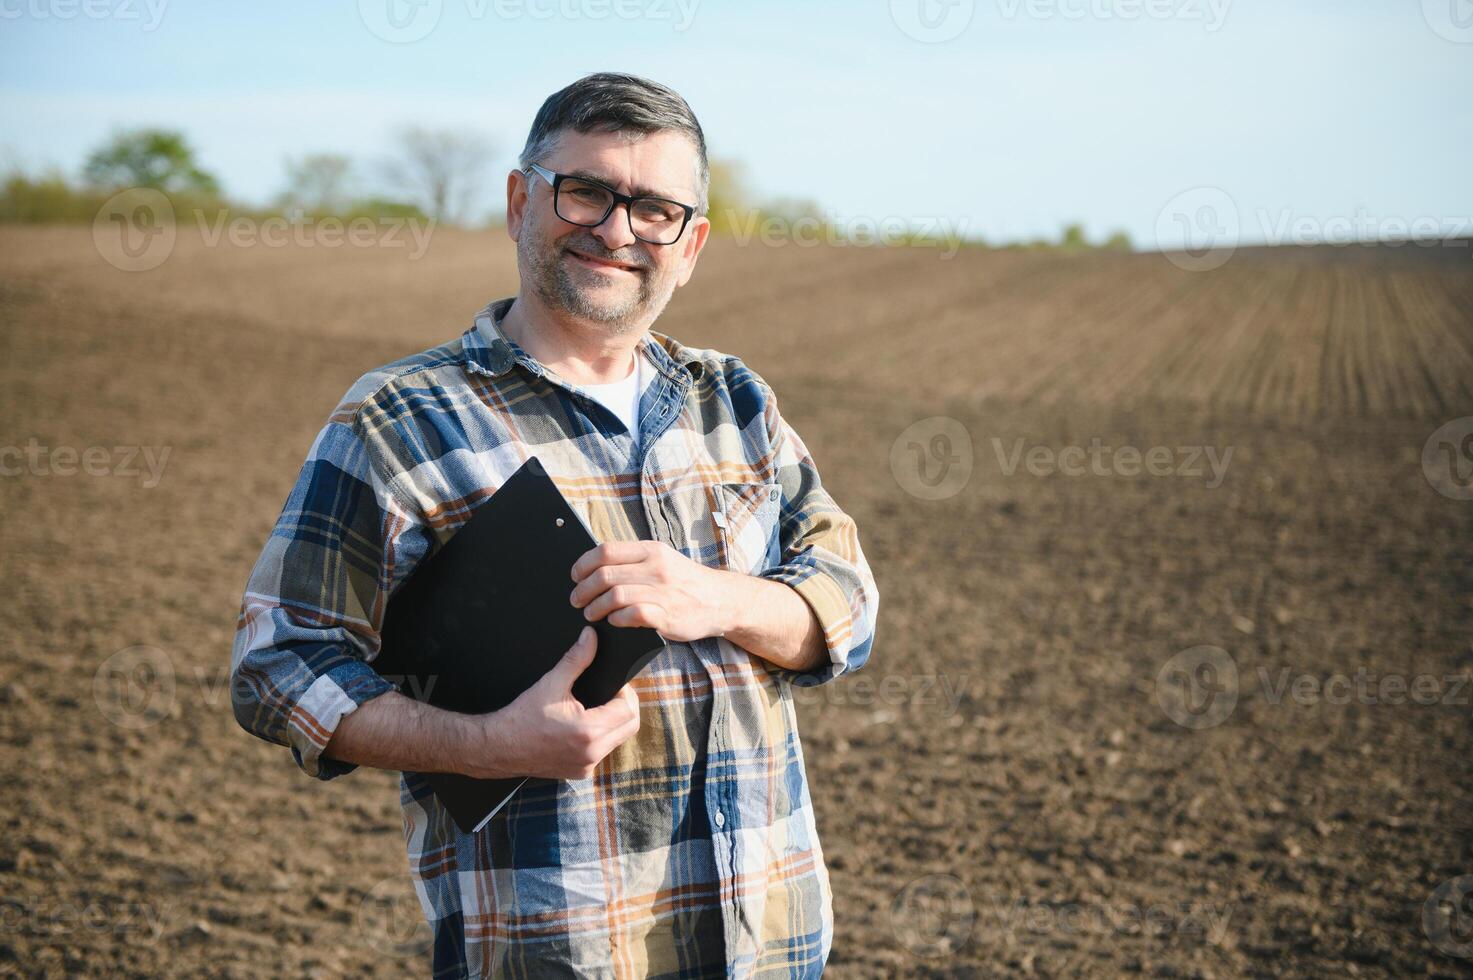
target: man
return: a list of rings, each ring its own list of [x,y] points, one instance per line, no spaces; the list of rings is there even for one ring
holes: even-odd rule
[[[677,287],[688,282],[708,234],[705,136],[685,100],[668,88],[627,74],[590,74],[548,98],[536,116],[517,170],[508,175],[507,229],[517,244],[520,291],[488,305],[459,339],[372,371],[353,386],[321,432],[247,586],[231,663],[236,717],[249,732],[289,747],[304,772],[328,780],[364,764],[404,772],[401,794],[410,866],[433,937],[434,976],[587,977],[816,977],[832,947],[831,893],[806,779],[790,686],[827,682],[866,663],[874,637],[878,595],[852,520],[833,503],[802,441],[779,413],[772,389],[736,356],[688,348],[650,328]],[[602,543],[573,565],[569,601],[592,620],[658,629],[668,645],[610,704],[587,711],[570,694],[571,683],[596,654],[588,629],[554,670],[505,709],[477,717],[446,712],[401,694],[373,669],[386,599],[533,453]],[[417,774],[536,775],[478,834],[462,834]]]

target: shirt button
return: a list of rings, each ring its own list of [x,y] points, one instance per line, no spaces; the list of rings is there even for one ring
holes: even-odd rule
[[[714,820],[717,827],[719,828],[724,826],[725,820],[723,813],[718,809],[715,814]]]
[[[775,501],[779,499],[780,492],[780,488],[776,487],[772,487],[770,491],[770,499]]]

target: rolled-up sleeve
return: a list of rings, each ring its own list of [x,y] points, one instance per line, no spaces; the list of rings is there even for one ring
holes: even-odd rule
[[[369,664],[377,653],[384,608],[392,588],[427,550],[429,538],[424,527],[380,476],[353,417],[340,410],[319,433],[249,579],[243,599],[232,650],[230,683],[235,717],[244,730],[273,743],[289,746],[297,765],[309,775],[327,780],[351,771],[357,766],[321,755],[341,719],[367,701],[396,688]]]
[[[788,584],[810,605],[822,629],[830,663],[808,672],[772,667],[774,674],[798,686],[816,686],[858,669],[868,661],[874,644],[879,599],[877,586],[861,547],[855,521],[838,506],[822,484],[819,472],[802,439],[780,414],[775,394],[765,381],[753,374],[764,396],[763,411],[777,479],[781,486],[779,529],[782,561],[763,570],[760,576]]]

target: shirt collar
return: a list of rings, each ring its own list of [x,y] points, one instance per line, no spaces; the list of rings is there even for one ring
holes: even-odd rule
[[[466,369],[492,377],[499,377],[518,363],[538,377],[545,377],[550,371],[500,330],[500,323],[517,298],[513,296],[493,301],[475,315],[473,326],[462,335],[462,356]],[[639,339],[636,350],[645,353],[660,371],[678,382],[699,380],[704,372],[704,364],[694,352],[669,336],[651,330]]]

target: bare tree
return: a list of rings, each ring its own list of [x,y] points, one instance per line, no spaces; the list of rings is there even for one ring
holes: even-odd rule
[[[396,134],[397,156],[386,162],[383,174],[394,184],[396,193],[414,197],[426,212],[438,221],[461,223],[467,218],[477,202],[494,150],[490,142],[476,135],[453,130],[437,130],[411,125]]]
[[[331,213],[341,210],[347,204],[352,176],[351,162],[347,157],[335,154],[313,154],[286,160],[287,186],[282,198],[284,203],[313,210]]]

